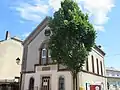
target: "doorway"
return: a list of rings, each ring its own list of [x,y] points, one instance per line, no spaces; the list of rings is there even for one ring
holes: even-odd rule
[[[42,83],[41,90],[50,90],[50,77],[42,77]]]

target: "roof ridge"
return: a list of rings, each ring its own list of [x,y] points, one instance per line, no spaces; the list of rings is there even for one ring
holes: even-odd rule
[[[23,41],[23,45],[27,42],[28,42],[28,43],[31,42],[31,40],[33,40],[33,38],[32,39],[30,39],[32,35],[34,35],[37,30],[42,28],[41,27],[43,27],[43,25],[45,22],[47,22],[49,17],[46,16],[40,23],[29,35],[29,36],[27,36],[27,38]],[[30,41],[28,41],[30,39]],[[44,25],[45,26],[45,25]],[[41,30],[40,30],[41,31]],[[35,35],[36,36],[36,35]]]

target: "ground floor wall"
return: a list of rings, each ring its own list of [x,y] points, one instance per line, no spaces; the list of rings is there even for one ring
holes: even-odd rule
[[[22,86],[24,85],[21,90],[29,90],[29,82],[31,77],[33,77],[35,81],[34,84],[34,90],[41,90],[42,78],[44,76],[49,76],[50,78],[50,90],[60,90],[58,89],[59,87],[58,85],[59,81],[59,77],[61,76],[65,78],[65,90],[70,90],[74,89],[71,87],[73,87],[72,80],[72,76],[70,72],[68,71],[58,71],[60,72],[54,71],[38,71],[40,72],[32,73],[28,73],[24,74],[23,78],[24,77],[23,81],[25,82],[22,82]],[[78,86],[79,90],[81,88],[83,90],[90,90],[90,85],[99,85],[101,86],[101,90],[107,90],[106,80],[105,77],[98,76],[91,74],[83,72],[80,72],[78,75]]]
[[[62,71],[64,72],[56,72],[58,73],[54,72],[41,72],[33,73],[25,74],[25,78],[24,82],[21,83],[24,83],[24,89],[22,90],[28,90],[29,88],[29,81],[32,76],[35,80],[34,85],[34,90],[41,90],[42,78],[44,76],[50,76],[50,87],[51,89],[49,90],[58,90],[58,81],[60,76],[64,77],[65,79],[65,90],[72,90],[72,77],[70,73],[71,72],[66,71]],[[23,84],[22,85],[23,87]]]
[[[102,90],[107,90],[107,82],[105,77],[95,75],[88,73],[84,72],[80,72],[79,75],[79,87],[80,87],[84,90],[90,90],[90,86],[93,85],[100,85],[101,89]]]

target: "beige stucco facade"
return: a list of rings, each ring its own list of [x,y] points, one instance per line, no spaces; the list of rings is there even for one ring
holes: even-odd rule
[[[65,80],[65,89],[68,90],[72,90],[72,79],[71,75],[69,71],[65,71],[59,72],[57,70],[57,65],[50,65],[51,69],[50,71],[43,71],[45,72],[41,71],[41,67],[39,66],[35,68],[37,69],[36,73],[33,73],[25,74],[25,78],[24,89],[22,90],[28,90],[29,86],[29,80],[32,76],[33,78],[34,76],[35,82],[34,86],[35,90],[41,90],[42,76],[50,76],[51,90],[57,90],[58,88],[58,79],[60,76],[64,76]],[[39,89],[36,89],[37,88]]]
[[[46,20],[42,22],[42,25],[38,26],[35,31],[32,32],[28,37],[23,44],[24,44],[24,53],[25,53],[23,57],[22,76],[21,90],[28,90],[29,86],[29,82],[31,77],[33,77],[35,81],[34,84],[34,88],[38,88],[34,90],[41,90],[41,78],[44,76],[50,76],[50,82],[51,90],[58,90],[58,80],[60,76],[64,76],[65,80],[65,90],[72,90],[72,85],[73,87],[72,81],[72,77],[70,72],[68,71],[59,71],[57,65],[39,65],[40,57],[40,50],[39,50],[41,45],[48,37],[47,38],[44,34],[46,28],[48,28],[48,26],[43,24],[47,22],[47,20]],[[106,90],[106,82],[105,73],[104,58],[104,54],[103,54],[101,49],[97,47],[97,49],[95,48],[91,51],[88,57],[88,66],[89,70],[87,72],[86,69],[86,64],[84,65],[83,70],[82,72],[78,73],[78,85],[79,87],[83,87],[84,90],[88,90],[86,88],[86,83],[89,83],[91,85],[101,85],[102,89],[102,90]],[[91,55],[93,55],[94,63],[95,64],[92,64]],[[44,68],[46,67],[50,69],[48,70],[43,71],[43,67]],[[98,68],[97,70],[96,60],[97,58],[98,60]],[[94,70],[95,72],[93,74],[93,66],[91,65],[94,65]],[[99,75],[97,72],[98,69],[99,71]],[[100,63],[100,62],[102,63],[102,67],[101,66]],[[101,72],[101,68],[102,68],[102,74]],[[26,48],[28,49],[25,49]]]
[[[101,87],[102,89],[101,90],[107,90],[106,84],[107,85],[107,81],[106,81],[106,78],[103,77],[97,76],[96,75],[93,75],[88,73],[81,72],[79,73],[79,81],[80,81],[79,87],[81,87],[82,86],[84,88],[84,90],[87,90],[86,88],[86,84],[89,84],[89,85],[101,85]],[[89,90],[89,89],[88,90]]]
[[[41,90],[42,76],[50,76],[51,80],[50,83],[51,81],[51,90],[58,90],[58,81],[60,76],[64,76],[65,80],[65,90],[72,90],[72,76],[70,72],[68,71],[59,71],[58,73],[57,69],[57,65],[53,66],[55,65],[52,65],[48,67],[51,67],[51,70],[49,71],[42,71],[42,67],[41,66],[37,66],[36,68],[36,72],[34,73],[28,73],[24,74],[25,78],[24,76],[24,87],[22,87],[22,90],[30,90],[28,89],[29,87],[29,81],[31,77],[34,77],[35,80],[34,87],[35,90]],[[78,81],[79,85],[78,83],[78,88],[82,87],[84,89],[82,90],[87,90],[86,87],[86,83],[92,85],[101,85],[102,89],[100,90],[107,90],[106,85],[106,78],[94,75],[84,72],[79,72],[78,77]],[[43,67],[45,67],[44,65]]]
[[[27,66],[26,71],[33,71],[34,69],[34,65],[39,63],[39,50],[40,46],[46,38],[44,35],[44,31],[47,27],[47,26],[40,32],[42,33],[39,33],[36,37],[28,46],[27,59]],[[39,41],[39,42],[38,43],[38,41]]]
[[[20,77],[21,66],[22,65],[17,65],[16,60],[19,56],[20,60],[22,60],[23,48],[22,41],[21,41],[16,38],[9,38],[9,39],[1,41],[0,44],[0,82],[4,81],[5,80],[14,80],[16,76],[17,77]],[[21,62],[19,63],[21,64]]]

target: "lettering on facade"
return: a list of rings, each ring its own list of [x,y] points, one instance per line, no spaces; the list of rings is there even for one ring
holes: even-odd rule
[[[50,70],[50,67],[42,67],[42,71],[46,71]]]

